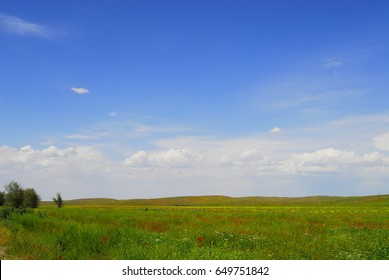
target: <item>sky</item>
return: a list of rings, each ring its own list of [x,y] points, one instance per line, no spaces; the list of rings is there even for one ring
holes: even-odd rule
[[[101,197],[121,199],[198,195],[257,196],[366,195],[389,194],[389,1],[359,1],[333,0],[301,1],[192,0],[180,1],[134,0],[122,1],[100,0],[45,0],[0,1],[0,184],[5,185],[14,179],[25,188],[33,187],[44,200],[50,200],[59,191],[65,199]]]

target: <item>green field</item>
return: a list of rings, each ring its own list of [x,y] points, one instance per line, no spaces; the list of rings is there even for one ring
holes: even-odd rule
[[[389,259],[389,195],[384,196],[348,197],[267,198],[263,197],[234,198],[222,196],[194,197],[181,197],[145,200],[126,200],[96,199],[65,201],[65,207],[58,209],[51,203],[42,203],[39,208],[30,213],[22,215],[15,214],[6,219],[0,219],[0,253],[2,259],[124,259],[295,259],[374,259]]]

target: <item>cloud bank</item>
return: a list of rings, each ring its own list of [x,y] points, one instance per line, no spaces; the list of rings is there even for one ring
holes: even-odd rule
[[[289,127],[286,134],[278,126],[260,134],[237,137],[201,135],[193,136],[196,132],[180,127],[152,122],[147,124],[118,118],[75,133],[54,137],[48,147],[36,148],[29,145],[21,147],[0,146],[0,182],[6,183],[12,180],[18,180],[36,189],[44,199],[49,199],[58,191],[68,198],[93,197],[131,198],[218,194],[237,196],[253,195],[282,196],[321,195],[359,195],[383,193],[389,192],[386,183],[389,179],[389,132],[382,132],[389,120],[386,115],[372,115],[331,121],[314,127],[293,129]]]
[[[269,141],[260,137],[221,140],[219,139],[190,137],[185,139],[173,138],[165,139],[155,144],[154,149],[134,151],[126,157],[112,158],[97,147],[89,146],[81,146],[62,148],[53,145],[43,149],[35,149],[30,146],[15,148],[7,146],[0,147],[0,179],[5,182],[16,178],[35,185],[45,199],[59,191],[70,197],[82,197],[99,196],[124,198],[184,195],[224,194],[237,196],[248,195],[284,195],[289,193],[300,194],[295,190],[300,189],[302,194],[315,194],[314,187],[305,180],[325,175],[330,176],[337,174],[358,180],[362,182],[374,178],[387,178],[389,173],[389,157],[377,151],[363,153],[331,147],[310,151],[296,151],[293,143],[276,140]],[[337,194],[344,194],[341,185]],[[277,185],[278,180],[284,180],[283,184]],[[186,143],[187,148],[183,148],[182,143]],[[294,181],[294,187],[289,186]]]

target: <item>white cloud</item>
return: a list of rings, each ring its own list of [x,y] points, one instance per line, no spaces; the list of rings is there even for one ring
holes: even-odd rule
[[[385,125],[389,124],[389,115],[387,114],[371,114],[367,115],[360,115],[341,119],[329,122],[325,125],[327,125],[335,127],[357,127],[361,129],[368,127]]]
[[[292,107],[296,107],[310,102],[315,101],[319,99],[319,96],[309,95],[311,94],[307,94],[303,95],[296,96],[292,99],[288,98],[290,97],[279,99],[270,106],[274,109],[284,109]]]
[[[111,111],[109,114],[109,116],[114,117],[118,116],[118,113],[114,111]]]
[[[81,129],[73,133],[55,137],[47,138],[49,139],[42,144],[49,145],[65,145],[80,146],[85,145],[85,141],[94,141],[94,144],[101,146],[102,145],[106,145],[110,147],[119,145],[123,147],[122,152],[128,149],[131,142],[131,152],[134,148],[134,142],[136,142],[140,145],[139,150],[144,149],[142,146],[149,146],[153,144],[150,143],[150,137],[157,137],[157,135],[168,135],[178,133],[188,132],[188,128],[163,125],[159,124],[155,125],[145,125],[138,122],[125,120],[122,118],[111,117],[108,121],[97,124],[87,129]]]
[[[102,184],[109,185],[115,182],[115,176],[116,164],[108,160],[102,152],[91,146],[85,146],[69,147],[61,149],[55,146],[51,146],[43,149],[35,149],[28,145],[20,148],[15,148],[7,146],[0,147],[0,183],[6,183],[12,180],[16,180],[24,185],[34,187],[44,200],[50,199],[57,192],[61,192],[66,196],[79,197],[99,195],[94,189],[105,188]]]
[[[270,130],[269,131],[270,134],[278,134],[282,132],[282,128],[281,130],[279,127],[275,127]]]
[[[237,157],[233,157],[229,158],[230,162],[229,163],[233,169],[243,175],[244,174],[248,176],[266,176],[271,174],[278,173],[276,165],[278,160],[276,156],[273,157],[269,154],[265,154],[261,152],[257,149],[248,149],[250,150],[245,150]],[[228,163],[224,158],[224,165]]]
[[[271,139],[267,137],[253,136],[245,136],[247,137],[228,138],[206,137],[182,137],[159,139],[153,143],[158,147],[167,149],[171,147],[179,147],[183,149],[187,148],[193,150],[208,150],[213,154],[226,153],[239,156],[241,152],[250,149],[256,149],[261,152],[268,153],[277,151],[282,152],[286,150],[292,150],[295,148],[303,148],[305,144],[297,142],[292,140],[286,141]]]
[[[71,147],[62,149],[52,146],[42,150],[34,149],[29,145],[19,148],[18,149],[6,146],[0,147],[0,170],[11,170],[21,172],[30,172],[38,174],[51,171],[62,172],[59,168],[64,168],[77,167],[85,171],[92,171],[99,170],[104,161],[105,157],[101,152],[94,148],[85,146]],[[43,170],[42,167],[48,168]]]
[[[380,137],[382,133],[389,125],[389,114],[370,114],[368,115],[356,115],[351,117],[343,118],[322,123],[311,127],[295,128],[288,128],[288,137],[299,138],[306,143],[306,147],[313,149],[318,149],[322,147],[333,147],[338,149],[353,150],[359,153],[368,153],[377,149],[384,150],[377,147],[377,143],[380,147],[384,147],[385,143],[385,139]]]
[[[316,165],[323,165],[344,164],[351,164],[357,162],[357,158],[354,151],[349,152],[331,148],[324,149],[318,150],[312,153],[304,153],[298,157],[303,164]]]
[[[384,155],[375,151],[373,152],[368,154],[364,154],[363,157],[363,161],[366,162],[370,163],[374,163],[381,164],[379,163],[386,164],[387,164],[389,159],[389,158],[385,158]],[[389,165],[388,166],[389,168]]]
[[[326,60],[329,61],[323,66],[326,68],[331,68],[339,66],[343,64],[343,62],[341,60],[337,59],[328,59],[330,60]]]
[[[35,149],[29,145],[19,148],[4,146],[0,147],[0,181],[5,183],[13,179],[24,182],[37,187],[37,191],[47,200],[59,190],[69,197],[117,197],[122,198],[160,196],[198,194],[254,195],[262,189],[261,195],[288,194],[293,193],[286,185],[274,187],[274,180],[286,182],[292,180],[296,186],[300,182],[299,190],[314,188],[313,183],[305,183],[306,178],[314,178],[323,174],[340,174],[361,180],[365,178],[380,180],[379,178],[387,178],[389,173],[389,158],[376,151],[363,154],[334,148],[319,149],[312,152],[296,152],[293,142],[269,141],[256,136],[251,138],[231,139],[193,138],[164,140],[163,144],[169,144],[171,148],[163,148],[161,144],[147,150],[140,150],[125,158],[110,159],[98,148],[91,146],[80,146],[61,148],[52,146],[42,149]],[[320,194],[328,194],[324,188]],[[244,189],[252,191],[245,194]]]
[[[151,152],[139,151],[135,153],[124,161],[125,165],[133,167],[148,167],[171,168],[179,168],[188,167],[192,166],[192,163],[198,159],[198,156],[186,149],[170,149],[165,151],[157,152]]]
[[[320,149],[313,152],[289,153],[281,153],[274,150],[271,152],[261,152],[257,149],[251,149],[243,151],[240,155],[222,155],[220,161],[222,166],[231,167],[248,176],[287,176],[291,175],[298,176],[311,175],[327,173],[336,173],[353,174],[353,176],[367,175],[371,173],[384,175],[383,170],[389,169],[389,159],[376,151],[370,153],[358,154],[353,151],[347,151],[332,148]]]
[[[261,153],[256,149],[251,149],[249,150],[243,151],[240,156],[240,160],[241,159],[246,162],[250,162],[258,160],[261,156]]]
[[[389,152],[389,132],[388,132],[378,136],[374,137],[373,140],[374,144],[376,147],[378,149]]]
[[[301,90],[297,88],[292,88],[288,91],[304,92],[293,94],[289,93],[278,96],[277,100],[271,103],[266,106],[272,109],[284,109],[302,106],[311,105],[322,105],[328,103],[339,102],[348,98],[355,97],[361,94],[356,91],[343,91],[321,90],[311,90],[309,89],[305,90]],[[319,107],[315,108],[307,108],[310,110],[318,110]]]
[[[67,139],[78,140],[95,140],[103,138],[109,136],[106,132],[102,131],[95,130],[92,130],[88,131],[81,131],[78,133],[67,135],[66,135],[63,137]]]
[[[174,127],[168,126],[170,127],[162,126],[155,126],[140,124],[134,124],[133,128],[135,133],[144,134],[160,133],[164,133],[181,132],[189,130],[187,129],[182,127],[178,127],[172,126]]]
[[[128,158],[124,161],[125,165],[137,167],[141,167],[150,166],[150,161],[149,156],[146,152],[142,150],[135,153]]]
[[[89,93],[89,90],[85,88],[81,87],[72,87],[71,90],[76,93],[79,94],[85,94]]]
[[[29,145],[19,148],[0,146],[0,183],[6,183],[12,179],[19,180],[37,188],[38,193],[49,199],[58,191],[73,197],[113,197],[122,198],[185,195],[224,194],[237,196],[248,195],[276,195],[296,194],[291,186],[298,188],[301,195],[320,194],[333,194],[352,195],[361,193],[344,190],[339,182],[339,193],[327,191],[325,184],[329,178],[333,181],[327,184],[333,185],[336,179],[347,178],[348,182],[356,182],[361,185],[364,180],[374,181],[381,184],[389,179],[389,156],[383,151],[388,151],[389,132],[382,135],[382,129],[387,123],[387,117],[370,116],[341,120],[324,124],[316,130],[308,131],[288,129],[288,134],[281,137],[273,137],[270,133],[234,138],[187,136],[177,137],[179,128],[153,125],[145,125],[128,121],[112,121],[62,137],[62,142],[55,139],[48,148],[36,149]],[[87,146],[88,140],[94,140],[94,146]],[[362,127],[371,129],[376,123],[375,133]],[[285,185],[275,186],[275,182],[281,182]],[[376,133],[376,128],[381,130],[381,134]],[[385,193],[385,186],[379,190]],[[316,187],[317,183],[323,187]]]
[[[386,158],[381,154],[375,151],[370,153],[362,154],[364,155],[358,154],[353,151],[348,151],[332,148],[328,148],[324,149],[321,149],[314,152],[308,153],[307,152],[295,155],[287,160],[288,164],[293,166],[294,173],[304,173],[327,172],[338,172],[336,173],[348,172],[357,175],[362,175],[357,173],[363,172],[367,167],[371,170],[379,168],[384,165],[389,165],[389,158]]]
[[[52,36],[52,34],[50,30],[44,26],[40,24],[29,22],[17,17],[1,14],[0,15],[0,27],[7,32],[21,36],[34,36],[39,37],[48,38]]]

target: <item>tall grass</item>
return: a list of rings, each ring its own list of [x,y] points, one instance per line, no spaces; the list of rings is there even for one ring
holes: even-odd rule
[[[8,230],[12,237],[8,242],[6,258],[25,259],[247,259],[389,259],[389,207],[361,206],[339,206],[318,205],[314,206],[275,206],[235,207],[231,206],[207,207],[167,207],[157,206],[139,207],[117,206],[93,207],[69,206],[59,209],[49,206],[45,206],[35,212],[22,215],[14,215],[8,220],[3,220],[0,225]]]

